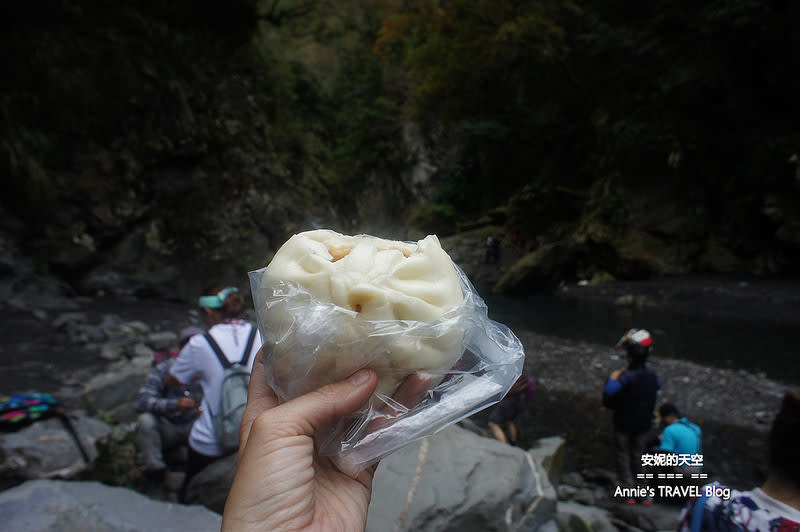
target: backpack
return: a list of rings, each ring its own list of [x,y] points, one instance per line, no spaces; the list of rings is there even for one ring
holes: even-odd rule
[[[210,411],[213,426],[216,439],[225,454],[235,451],[239,445],[239,429],[242,417],[247,401],[250,373],[248,369],[249,356],[255,339],[256,327],[252,326],[241,360],[237,363],[231,363],[224,354],[220,347],[208,332],[204,336],[215,353],[224,370],[222,384],[220,407],[217,412]]]

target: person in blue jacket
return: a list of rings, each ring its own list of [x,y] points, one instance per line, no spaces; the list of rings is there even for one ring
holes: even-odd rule
[[[660,439],[659,450],[677,454],[698,454],[702,453],[702,432],[699,426],[693,423],[689,422],[687,418],[681,415],[678,409],[672,403],[664,403],[659,409],[659,416],[665,426]]]
[[[641,458],[646,449],[647,434],[651,428],[657,393],[661,386],[656,373],[646,365],[647,359],[653,348],[653,341],[649,332],[643,329],[630,329],[617,344],[617,349],[624,349],[626,353],[627,369],[614,371],[606,382],[603,393],[603,405],[614,411],[613,419],[616,468],[620,486],[624,488],[633,488],[637,486],[635,479],[637,473],[641,472]],[[627,504],[635,504],[637,499],[626,497],[621,501]],[[642,503],[649,503],[650,499],[643,499]]]

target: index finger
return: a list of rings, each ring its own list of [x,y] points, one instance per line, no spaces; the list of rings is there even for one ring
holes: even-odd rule
[[[246,408],[242,416],[239,437],[239,451],[240,455],[246,444],[254,421],[261,413],[277,406],[278,402],[277,396],[268,383],[264,369],[263,358],[263,348],[261,348],[256,355],[251,372],[248,390],[248,396]]]

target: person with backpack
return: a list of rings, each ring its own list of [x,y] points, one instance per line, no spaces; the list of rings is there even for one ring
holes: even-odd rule
[[[657,375],[645,364],[653,346],[653,341],[649,332],[643,329],[631,329],[618,341],[616,348],[626,350],[627,369],[614,371],[607,380],[603,392],[602,401],[604,406],[614,410],[613,420],[617,473],[621,487],[631,489],[637,486],[635,480],[636,476],[641,470],[641,458],[646,449],[647,433],[651,429],[656,398],[660,385]],[[619,500],[626,504],[637,504],[636,498],[626,496]],[[640,502],[650,505],[651,499],[644,497]]]
[[[184,501],[189,482],[194,475],[216,460],[236,451],[238,447],[239,426],[246,403],[249,378],[256,352],[260,349],[262,341],[256,326],[242,318],[243,301],[236,287],[215,286],[204,291],[198,302],[209,330],[206,334],[193,336],[181,351],[171,369],[169,379],[171,384],[179,386],[197,381],[203,389],[203,398],[199,416],[193,425],[189,435],[189,453],[186,474],[179,500]]]

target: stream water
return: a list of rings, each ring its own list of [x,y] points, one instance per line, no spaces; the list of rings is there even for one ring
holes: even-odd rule
[[[615,305],[613,302],[566,297],[560,295],[500,296],[483,287],[478,289],[488,304],[490,317],[515,329],[535,331],[539,333],[609,346],[609,353],[622,334],[630,328],[646,328],[653,334],[655,345],[654,356],[683,359],[715,367],[742,369],[755,373],[764,373],[769,377],[782,382],[793,384],[800,384],[800,346],[797,340],[798,324],[790,321],[777,321],[766,315],[761,318],[743,318],[734,313],[721,316]]]

